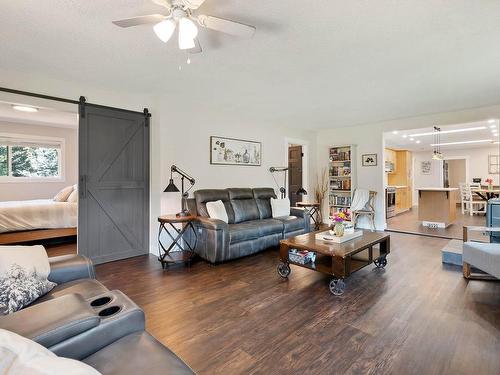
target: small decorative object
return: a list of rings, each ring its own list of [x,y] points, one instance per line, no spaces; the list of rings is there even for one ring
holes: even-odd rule
[[[260,166],[261,164],[262,146],[260,142],[212,136],[210,138],[210,164],[227,165],[235,165]]]
[[[323,203],[324,197],[329,188],[329,181],[328,172],[327,168],[324,168],[321,175],[317,175],[316,184],[314,191],[314,196],[316,201],[319,205],[317,223],[323,223],[323,219],[321,207],[323,207]]]
[[[377,154],[363,154],[362,157],[362,166],[377,166]]]
[[[485,181],[485,182],[488,186],[488,190],[491,190],[489,191],[493,190],[493,179],[491,178],[487,178]]]
[[[347,215],[343,212],[338,212],[340,213],[335,213],[333,220],[334,221],[333,230],[334,234],[338,237],[342,237],[344,234],[345,226],[344,228],[344,223],[347,219]]]
[[[421,164],[421,174],[424,175],[430,175],[432,172],[432,161],[422,161]]]

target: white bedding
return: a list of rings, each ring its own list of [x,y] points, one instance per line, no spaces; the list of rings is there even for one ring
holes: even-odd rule
[[[15,231],[19,231],[41,229],[66,228],[77,227],[77,203],[60,202],[56,202],[51,199],[39,199],[41,200],[11,201],[0,202],[0,233]]]

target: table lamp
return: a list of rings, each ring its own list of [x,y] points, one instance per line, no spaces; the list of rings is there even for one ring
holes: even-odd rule
[[[178,217],[182,217],[189,216],[190,213],[187,207],[187,199],[189,195],[189,191],[193,187],[195,183],[195,179],[179,168],[175,165],[171,165],[171,176],[168,184],[164,191],[168,193],[175,193],[180,192],[176,185],[174,184],[173,177],[173,173],[178,173],[181,177],[181,194],[182,192],[181,199],[181,211],[175,215]],[[192,185],[185,192],[184,188],[184,178]]]

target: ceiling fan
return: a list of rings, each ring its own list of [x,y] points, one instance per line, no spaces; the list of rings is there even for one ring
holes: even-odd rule
[[[203,27],[236,36],[251,38],[257,29],[253,26],[217,17],[206,15],[196,15],[192,12],[197,10],[206,0],[151,0],[156,4],[161,6],[167,9],[167,14],[152,14],[114,21],[113,24],[125,28],[147,24],[154,24],[153,29],[158,38],[165,43],[171,38],[177,26],[179,30],[178,37],[178,42],[180,50],[188,50],[189,53],[198,53],[203,52],[197,38],[198,34],[198,28],[196,24]]]

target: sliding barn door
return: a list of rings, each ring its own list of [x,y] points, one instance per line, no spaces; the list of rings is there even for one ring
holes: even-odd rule
[[[80,107],[79,132],[79,184],[78,253],[91,258],[97,264],[147,254],[149,249],[149,114],[134,112],[82,103]]]

